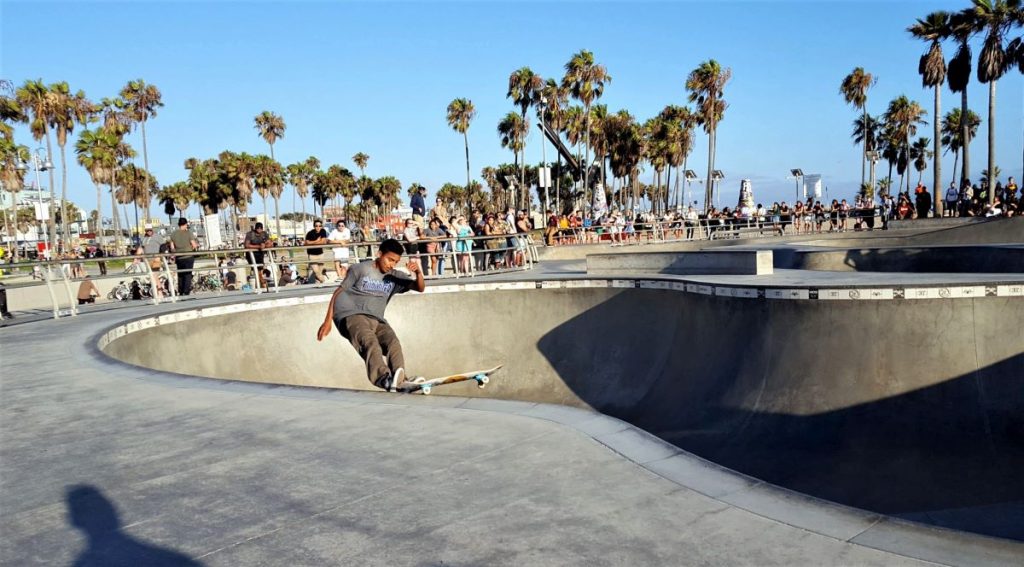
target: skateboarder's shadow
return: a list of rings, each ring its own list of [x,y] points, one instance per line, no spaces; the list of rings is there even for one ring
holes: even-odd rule
[[[76,485],[66,488],[66,503],[68,507],[68,519],[71,524],[82,531],[86,537],[88,546],[73,563],[73,567],[113,567],[146,565],[152,567],[168,567],[172,566],[201,567],[202,564],[181,553],[142,542],[123,532],[116,508],[97,488],[87,485]]]

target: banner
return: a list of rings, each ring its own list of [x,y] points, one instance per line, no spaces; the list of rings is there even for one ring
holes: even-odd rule
[[[213,214],[204,216],[206,243],[207,250],[217,248],[223,245],[221,233],[220,220],[218,214]]]

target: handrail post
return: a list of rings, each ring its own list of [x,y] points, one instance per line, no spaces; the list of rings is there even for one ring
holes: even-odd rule
[[[176,277],[172,277],[167,255],[161,255],[160,259],[166,273],[167,273],[168,285],[170,292],[172,304],[177,302],[177,286]]]
[[[260,279],[259,268],[256,264],[254,253],[250,250],[247,250],[246,253],[249,263],[252,269],[255,280],[254,288],[253,291],[257,294],[262,294],[262,287],[260,284]]]
[[[77,297],[72,294],[71,288],[67,273],[61,268],[62,279],[69,302],[69,310],[72,316],[77,316]]]
[[[47,262],[45,271],[43,270],[40,271],[47,286],[53,308],[53,319],[59,319],[59,306],[57,302],[56,295],[53,289],[52,281],[51,265]]]

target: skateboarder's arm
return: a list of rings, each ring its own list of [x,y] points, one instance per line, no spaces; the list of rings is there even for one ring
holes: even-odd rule
[[[322,341],[330,332],[333,320],[334,302],[338,295],[343,292],[344,288],[343,286],[339,286],[332,295],[328,303],[328,307],[325,318],[318,330],[317,335],[317,340]]]
[[[407,264],[409,271],[415,276],[415,280],[410,287],[410,288],[422,293],[425,289],[425,282],[422,271],[420,261],[417,259],[412,259]]]

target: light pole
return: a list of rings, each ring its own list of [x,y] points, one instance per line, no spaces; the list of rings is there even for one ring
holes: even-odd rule
[[[34,153],[30,154],[30,158],[35,172],[37,193],[41,191],[40,171],[48,171],[54,168],[49,156],[43,147],[38,147]],[[52,259],[56,242],[56,224],[54,219],[50,210],[55,204],[55,197],[54,188],[51,183],[50,192],[50,203],[46,210],[46,218],[50,222],[49,237],[47,242],[47,246]],[[23,171],[28,169],[23,162],[19,164]]]
[[[697,175],[694,170],[688,169],[684,172],[686,183],[686,203],[688,208],[691,203],[692,195],[692,191],[690,186],[692,182],[697,179]]]
[[[549,175],[547,175],[548,167],[546,160],[546,144],[543,135],[541,139],[542,147],[542,164],[541,168],[538,172],[538,185],[544,188],[544,214],[549,207],[549,196],[548,192],[549,184]],[[537,113],[538,119],[541,123],[545,123],[544,114],[547,106],[546,97],[542,96],[537,106],[538,110]],[[543,133],[544,124],[538,124]]]
[[[870,161],[870,174],[869,187],[866,193],[871,195],[872,200],[874,199],[875,181],[875,164],[879,161],[880,155],[878,151],[872,150],[866,152],[866,156]]]
[[[717,201],[719,209],[720,207],[720,182],[724,177],[724,173],[720,170],[713,170],[712,180],[713,186],[712,188],[713,192],[713,196],[715,196],[714,193],[717,193]]]
[[[792,179],[793,177],[796,181],[795,198],[794,204],[795,203],[802,200],[800,196],[800,189],[801,181],[804,175],[801,168],[795,168],[791,170]]]

